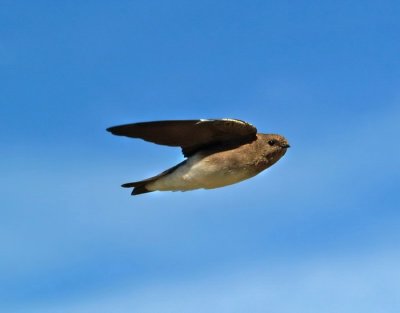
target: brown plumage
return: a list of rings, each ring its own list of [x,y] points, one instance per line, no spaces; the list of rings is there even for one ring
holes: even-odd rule
[[[274,134],[257,134],[257,129],[250,124],[243,121],[231,119],[221,119],[217,120],[186,120],[137,123],[112,127],[107,130],[116,135],[142,139],[159,144],[171,146],[180,146],[184,155],[187,159],[181,163],[167,170],[156,176],[140,181],[125,184],[121,187],[134,188],[131,195],[136,195],[158,190],[165,191],[186,191],[200,188],[209,189],[221,187],[239,182],[254,176],[277,162],[286,152],[289,145],[286,139],[282,136]]]

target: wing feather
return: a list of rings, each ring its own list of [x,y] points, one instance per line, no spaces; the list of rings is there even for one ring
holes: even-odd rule
[[[206,119],[204,120],[178,120],[162,121],[146,122],[122,125],[108,128],[107,131],[119,136],[125,136],[133,138],[140,138],[147,141],[162,145],[173,146],[178,146],[182,148],[182,151],[185,156],[190,156],[202,148],[218,144],[237,142],[243,143],[252,141],[256,138],[257,129],[252,125],[243,121],[234,119]]]

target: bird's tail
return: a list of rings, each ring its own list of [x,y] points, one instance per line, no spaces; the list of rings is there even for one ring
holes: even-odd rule
[[[125,188],[134,188],[132,191],[131,195],[137,195],[154,191],[156,190],[147,190],[146,185],[157,180],[158,179],[166,175],[171,173],[186,162],[186,160],[184,160],[184,161],[169,169],[163,172],[156,176],[143,180],[135,182],[126,183],[122,185],[121,186]]]
[[[122,185],[121,186],[121,187],[128,188],[134,188],[132,191],[131,195],[137,195],[150,192],[154,191],[146,189],[146,185],[153,180],[146,179],[146,180],[134,182],[126,183]]]

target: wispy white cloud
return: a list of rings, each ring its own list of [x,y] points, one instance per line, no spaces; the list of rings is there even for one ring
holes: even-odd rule
[[[400,271],[398,267],[400,256],[389,251],[377,251],[377,254],[363,255],[352,257],[314,259],[298,264],[284,262],[272,264],[243,264],[238,268],[226,268],[207,273],[203,276],[188,280],[182,279],[151,283],[141,287],[126,287],[107,293],[93,294],[88,298],[49,305],[38,306],[30,309],[24,308],[19,312],[30,313],[78,313],[139,312],[143,313],[208,312],[247,312],[318,313],[323,312],[332,313],[341,312],[364,313],[373,313],[377,312],[394,313],[399,311],[398,292],[400,285]]]

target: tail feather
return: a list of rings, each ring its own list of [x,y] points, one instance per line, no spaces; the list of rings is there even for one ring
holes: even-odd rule
[[[122,185],[121,186],[125,188],[134,188],[132,191],[131,195],[137,195],[145,193],[152,192],[152,190],[150,190],[146,189],[146,184],[150,182],[149,180],[143,180],[145,181],[140,181],[136,182],[126,183]]]
[[[158,175],[141,181],[126,183],[122,185],[121,186],[125,188],[134,188],[132,191],[131,195],[137,195],[150,192],[152,192],[155,190],[148,190],[146,187],[147,184],[152,182],[166,175],[171,173],[186,162],[186,160],[169,169],[163,172]]]

